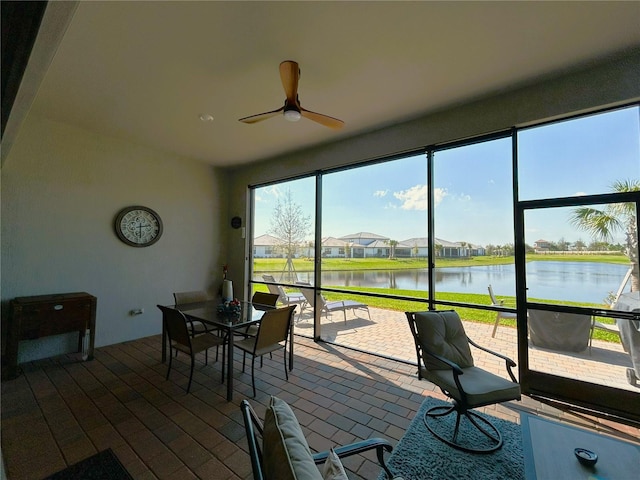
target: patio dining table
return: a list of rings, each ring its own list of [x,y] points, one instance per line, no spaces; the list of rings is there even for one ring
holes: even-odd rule
[[[233,370],[234,348],[234,336],[241,334],[249,326],[259,323],[265,312],[275,307],[247,302],[240,302],[239,310],[220,309],[221,302],[213,300],[212,301],[200,302],[177,305],[172,306],[194,321],[199,321],[207,325],[221,330],[224,334],[227,344],[227,401],[233,401]],[[167,334],[163,323],[162,336],[162,363],[166,361]],[[290,332],[289,349],[289,370],[293,369],[293,327]]]

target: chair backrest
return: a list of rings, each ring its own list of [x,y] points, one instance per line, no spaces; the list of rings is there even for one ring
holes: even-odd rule
[[[296,282],[296,284],[303,295],[311,307],[315,307],[316,297],[315,293],[310,283],[302,282]],[[321,308],[325,308],[325,302],[324,297],[320,296],[320,304]]]
[[[175,305],[180,305],[184,304],[201,302],[210,300],[213,298],[208,292],[201,290],[197,291],[179,292],[173,293],[174,297]]]
[[[183,313],[178,310],[160,305],[157,307],[162,311],[165,328],[170,340],[185,346],[191,348],[191,338],[187,324],[188,320]]]
[[[495,296],[491,285],[489,283],[488,290],[493,307],[494,306],[500,306],[504,303],[502,301],[498,301]]]
[[[255,352],[264,348],[284,341],[286,346],[294,311],[297,306],[293,305],[277,309],[266,311],[260,322],[255,345]]]
[[[267,282],[274,282],[272,283],[268,283],[267,286],[270,293],[278,295],[281,302],[286,303],[288,302],[288,298],[286,293],[284,289],[281,285],[275,285],[275,278],[271,275],[262,275],[263,279]]]
[[[429,370],[449,369],[450,367],[433,357],[429,353],[441,356],[457,364],[462,368],[470,367],[474,365],[468,338],[458,314],[453,310],[440,311],[406,312],[414,339],[418,356],[422,356],[425,367]]]
[[[276,294],[263,292],[255,292],[252,297],[251,304],[255,304],[275,307],[280,295]]]
[[[263,431],[263,424],[247,400],[242,400],[241,405],[241,409],[244,421],[247,440],[251,461],[254,480],[263,480],[264,476],[262,470],[262,466],[263,460],[261,447]]]

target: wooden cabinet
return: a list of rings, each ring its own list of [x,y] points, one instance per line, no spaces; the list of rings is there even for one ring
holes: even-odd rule
[[[78,352],[83,351],[83,341],[87,330],[89,330],[89,343],[87,347],[86,356],[89,360],[93,359],[95,332],[95,323],[97,298],[85,292],[70,293],[24,297],[18,297],[11,301],[11,311],[7,334],[6,355],[6,368],[2,376],[7,379],[15,378],[18,374],[17,363],[19,342],[63,333],[78,332]]]

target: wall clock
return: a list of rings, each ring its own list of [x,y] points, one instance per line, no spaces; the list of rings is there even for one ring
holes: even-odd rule
[[[152,245],[159,240],[163,230],[162,222],[160,216],[152,209],[142,206],[132,206],[122,209],[118,214],[115,221],[115,228],[117,235],[122,241],[128,245],[136,247],[144,247]]]

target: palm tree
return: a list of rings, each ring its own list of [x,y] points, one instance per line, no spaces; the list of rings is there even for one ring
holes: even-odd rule
[[[389,239],[384,242],[386,244],[390,246],[389,259],[395,259],[395,247],[400,243],[396,240]]]
[[[578,228],[591,234],[592,238],[612,242],[614,233],[624,230],[626,237],[626,252],[631,264],[631,291],[640,291],[640,275],[638,259],[638,236],[635,204],[631,203],[606,204],[602,210],[590,207],[580,207],[575,209],[570,219],[571,223]],[[640,180],[620,180],[614,182],[611,187],[613,192],[618,193],[636,192],[640,191]]]

